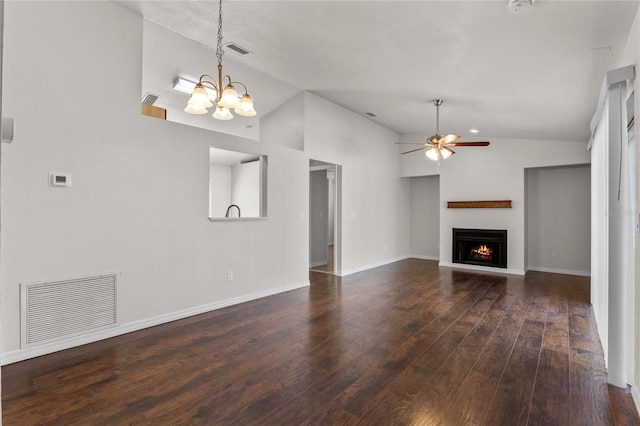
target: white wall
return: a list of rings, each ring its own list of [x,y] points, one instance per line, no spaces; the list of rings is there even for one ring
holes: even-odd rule
[[[3,56],[4,58],[3,50],[4,40],[3,42],[4,34],[4,0],[0,0],[0,117],[3,117],[2,111],[3,89]],[[0,286],[0,342],[3,336],[2,331],[2,323],[1,319],[2,317],[1,313],[2,309],[1,305],[2,295],[2,289]],[[0,142],[0,161],[1,163],[2,151],[2,142]],[[2,408],[0,403],[0,420],[2,417]],[[0,385],[0,401],[1,399],[1,383]],[[2,126],[0,123],[0,133],[2,130]],[[1,268],[1,262],[0,264],[0,270]],[[0,217],[0,222],[2,221]],[[1,205],[1,198],[0,203]],[[0,167],[1,170],[1,164]],[[0,250],[1,253],[1,247]],[[0,276],[1,279],[1,273]]]
[[[635,330],[632,330],[635,336],[631,336],[625,339],[627,344],[626,355],[632,359],[628,360],[631,376],[632,393],[636,407],[640,412],[640,392],[638,388],[640,384],[640,326],[640,281],[640,233],[636,230],[635,246],[634,279],[628,288],[634,293],[631,297],[635,301],[628,305],[628,316],[625,320],[627,324],[635,324]],[[640,10],[636,15],[624,50],[620,62],[616,65],[620,66],[635,65],[636,76],[639,71],[640,63]],[[635,90],[635,99],[634,103],[635,113],[635,156],[636,171],[640,170],[640,154],[638,134],[640,119],[640,95],[637,78],[628,84],[628,94]],[[635,179],[636,194],[630,194],[635,198],[636,210],[640,204],[640,175],[636,174]],[[635,211],[635,219],[639,221],[638,211]]]
[[[344,275],[406,257],[410,253],[409,242],[409,182],[405,179],[398,179],[399,171],[396,159],[398,134],[371,121],[310,93],[305,93],[305,151],[310,158],[342,166],[342,220],[341,224],[342,266],[340,273]]]
[[[305,94],[300,92],[267,114],[266,119],[261,120],[261,125],[260,140],[264,143],[278,145],[302,151],[304,151],[305,144],[304,135],[305,113],[304,103]]]
[[[439,167],[440,185],[440,264],[451,266],[452,246],[452,228],[469,228],[506,229],[508,233],[508,266],[506,272],[524,275],[525,267],[525,168],[589,163],[589,155],[586,149],[586,143],[557,141],[511,140],[490,138],[491,145],[487,147],[475,147],[459,148],[454,156],[441,162]],[[433,175],[435,162],[426,160],[421,152],[400,156],[401,176]],[[467,201],[469,200],[512,200],[512,209],[447,209],[446,201]]]
[[[591,199],[590,166],[540,168],[527,169],[527,243],[528,247],[527,268],[533,270],[589,276],[590,272],[591,217],[590,212]]]
[[[437,260],[439,259],[440,200],[439,195],[439,176],[426,176],[420,177],[410,178],[410,223],[411,229],[410,242],[411,256],[416,257]]]
[[[210,167],[210,217],[224,217],[228,208],[231,203],[231,170],[230,166],[211,164]]]
[[[260,192],[261,184],[260,180],[261,168],[260,160],[247,163],[239,163],[233,166],[231,172],[231,203],[240,207],[242,217],[260,217]]]
[[[309,194],[310,200],[309,220],[310,228],[310,251],[309,266],[313,267],[327,264],[328,256],[328,183],[326,170],[318,170],[314,171],[310,171],[310,190]]]
[[[297,152],[142,116],[140,112],[142,38],[142,18],[108,2],[10,2],[6,5],[4,114],[15,118],[20,131],[14,143],[2,148],[2,284],[3,362],[19,359],[19,284],[118,270],[118,318],[121,324],[136,324],[202,306],[308,285],[307,251],[308,223],[297,218],[295,211],[308,209],[307,189],[308,161]],[[212,222],[208,220],[209,145],[269,154],[269,219],[238,222]],[[73,188],[48,188],[46,175],[50,170],[73,173]],[[225,280],[228,270],[235,271],[232,283]]]
[[[335,188],[336,182],[336,178],[335,167],[331,168],[333,169],[327,171],[328,187],[329,185],[328,194],[328,222],[327,237],[329,245],[333,245],[335,236],[335,210],[336,206],[335,201],[336,193]]]
[[[19,350],[19,284],[118,270],[118,330],[131,330],[222,305],[308,285],[308,261],[309,157],[342,165],[342,203],[346,216],[341,223],[344,273],[395,260],[409,254],[408,184],[398,178],[398,166],[395,158],[397,134],[307,92],[303,97],[307,118],[295,129],[304,129],[305,152],[269,143],[270,137],[255,142],[140,115],[143,19],[109,2],[9,2],[6,7],[4,113],[15,118],[20,132],[14,143],[2,148],[2,254],[1,263],[2,307],[2,362],[11,362],[40,353]],[[208,221],[209,146],[269,155],[268,218],[249,221]],[[72,172],[73,188],[48,188],[47,172]],[[227,271],[233,271],[233,281],[226,281]]]

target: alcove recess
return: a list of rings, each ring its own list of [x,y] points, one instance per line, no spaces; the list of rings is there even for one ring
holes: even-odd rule
[[[512,208],[512,200],[489,200],[487,201],[447,201],[447,208]]]

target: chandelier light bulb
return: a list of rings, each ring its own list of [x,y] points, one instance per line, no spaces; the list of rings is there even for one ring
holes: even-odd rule
[[[240,100],[238,105],[234,111],[238,114],[244,116],[255,116],[256,112],[254,109],[252,100],[249,95],[245,93]]]
[[[238,107],[240,103],[240,100],[237,93],[234,88],[230,83],[225,89],[219,101],[218,100],[218,105],[224,108],[228,108],[230,109]]]
[[[189,103],[185,109],[184,107],[184,111],[191,114],[207,114],[208,112],[207,108],[197,106],[190,103]]]
[[[203,85],[199,82],[195,87],[188,102],[189,105],[191,105],[195,108],[208,108],[213,106],[213,104],[209,98],[209,96]]]
[[[213,118],[220,120],[229,120],[233,119],[233,115],[231,113],[228,108],[217,106],[215,111],[212,115]]]

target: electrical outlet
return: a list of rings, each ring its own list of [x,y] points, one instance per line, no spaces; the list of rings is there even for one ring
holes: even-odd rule
[[[232,281],[233,279],[233,271],[227,271],[227,281]]]
[[[558,257],[558,253],[557,249],[552,249],[551,253],[551,257],[556,258]]]

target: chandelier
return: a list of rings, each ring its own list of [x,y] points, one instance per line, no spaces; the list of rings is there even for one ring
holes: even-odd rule
[[[216,56],[218,60],[218,76],[217,80],[210,75],[206,74],[201,76],[193,91],[184,111],[191,114],[204,114],[208,113],[207,108],[214,106],[206,89],[211,87],[215,94],[216,109],[212,115],[214,119],[225,120],[231,120],[233,117],[231,109],[240,116],[255,116],[256,112],[253,106],[253,101],[247,92],[247,88],[243,83],[232,81],[230,75],[223,75],[222,59],[224,52],[222,45],[222,0],[220,0],[219,5],[218,30],[217,39]],[[234,84],[244,87],[244,93],[241,98],[234,88]]]

